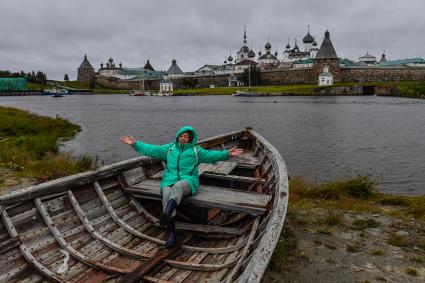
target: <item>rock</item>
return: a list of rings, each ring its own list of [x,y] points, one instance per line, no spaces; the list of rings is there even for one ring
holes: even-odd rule
[[[409,236],[409,233],[408,232],[403,230],[400,230],[396,232],[396,236],[401,237],[405,237]]]

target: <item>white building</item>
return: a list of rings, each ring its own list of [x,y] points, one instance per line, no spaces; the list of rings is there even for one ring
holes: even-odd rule
[[[162,80],[160,82],[160,90],[159,90],[161,94],[170,95],[172,94],[173,90],[173,84],[171,80],[170,80],[168,76],[164,76]]]
[[[283,57],[282,62],[293,62],[302,60],[306,60],[311,58],[315,58],[319,49],[317,43],[314,38],[309,32],[309,26],[308,29],[308,33],[303,39],[304,46],[304,50],[302,50],[298,47],[297,40],[295,39],[293,48],[292,49],[288,39],[288,42],[283,53]]]
[[[329,72],[329,66],[324,64],[323,71],[319,76],[319,80],[318,85],[320,86],[324,86],[333,85],[333,77],[332,73]]]
[[[375,56],[368,54],[368,51],[366,54],[360,57],[359,58],[359,63],[364,64],[369,66],[373,66],[378,64],[378,63]]]
[[[249,57],[249,53],[251,50],[248,46],[247,44],[246,29],[245,27],[244,32],[243,41],[242,46],[238,52],[236,58],[235,63],[246,60],[251,58],[253,57]],[[254,52],[254,56],[255,58],[255,54]]]

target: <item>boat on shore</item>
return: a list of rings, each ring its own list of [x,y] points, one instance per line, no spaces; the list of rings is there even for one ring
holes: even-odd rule
[[[183,199],[178,211],[176,227],[179,243],[172,249],[165,248],[166,232],[159,224],[158,218],[162,209],[159,188],[160,180],[165,167],[164,162],[143,156],[105,166],[95,171],[84,172],[19,190],[0,197],[1,222],[0,237],[0,282],[42,282],[204,282],[260,282],[276,246],[285,218],[288,202],[288,172],[280,154],[271,144],[255,131],[249,128],[198,141],[198,145],[207,149],[229,149],[236,146],[245,149],[243,154],[215,164],[199,164],[200,186],[197,194]]]

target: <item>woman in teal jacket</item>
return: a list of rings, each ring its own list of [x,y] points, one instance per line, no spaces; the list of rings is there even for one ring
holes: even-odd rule
[[[244,150],[235,148],[228,150],[206,150],[196,144],[198,133],[192,126],[185,126],[176,132],[176,138],[175,142],[163,145],[154,145],[135,140],[131,135],[121,136],[121,141],[134,147],[140,154],[167,161],[167,166],[164,172],[160,188],[161,193],[163,197],[163,211],[160,218],[160,224],[163,226],[167,225],[167,247],[174,247],[176,239],[175,232],[175,210],[180,203],[182,198],[189,195],[194,195],[199,187],[199,180],[198,165],[201,163],[213,163],[229,159],[229,157],[241,154]]]

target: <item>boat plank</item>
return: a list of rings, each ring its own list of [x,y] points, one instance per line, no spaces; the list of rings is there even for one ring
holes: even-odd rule
[[[183,202],[203,207],[212,208],[219,208],[225,210],[245,212],[256,214],[261,214],[265,212],[265,207],[270,199],[270,196],[268,196],[254,192],[241,191],[232,189],[208,186],[201,186],[196,195],[189,197],[183,199]],[[139,194],[157,199],[162,199],[159,190],[159,182],[154,180],[147,180],[140,183],[136,184],[129,188],[125,188],[126,191],[130,193]]]
[[[225,180],[242,182],[247,183],[263,184],[267,182],[262,178],[258,178],[242,176],[234,175],[223,175],[211,173],[209,173],[206,172],[201,176],[216,179]]]

